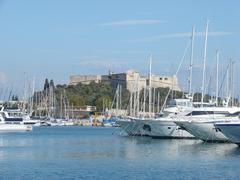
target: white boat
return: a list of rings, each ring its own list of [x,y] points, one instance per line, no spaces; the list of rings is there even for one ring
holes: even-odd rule
[[[31,125],[17,124],[12,124],[0,123],[0,132],[6,132],[15,131],[13,132],[20,131],[30,131],[32,130],[32,126]]]
[[[193,135],[197,138],[202,140],[205,141],[214,142],[229,141],[229,139],[220,131],[215,127],[215,123],[220,122],[238,121],[240,117],[236,116],[240,113],[240,108],[235,107],[211,107],[207,108],[197,108],[195,109],[190,113],[186,115],[182,116],[176,116],[175,119],[175,123]]]
[[[0,114],[0,132],[6,132],[15,131],[13,132],[18,131],[30,131],[32,130],[32,126],[30,125],[26,125],[22,123],[16,123],[6,122],[1,113]]]
[[[240,121],[235,121],[237,122],[226,122],[216,123],[215,125],[225,136],[229,138],[230,141],[239,145],[240,145]]]
[[[143,124],[137,121],[136,118],[131,117],[127,117],[123,119],[119,119],[116,121],[116,125],[117,123],[127,135],[132,136],[142,136],[146,135],[144,131],[143,129],[142,131]]]
[[[188,99],[174,99],[172,100],[171,100],[167,108],[165,108],[164,112],[160,116],[162,117],[154,118],[136,118],[130,117],[124,120],[118,120],[117,122],[128,135],[142,135],[154,137],[159,138],[195,138],[192,135],[174,123],[173,118],[175,115],[181,112],[185,112],[188,109],[192,109],[192,104],[190,100]]]
[[[173,119],[169,118],[159,118],[161,119],[149,120],[137,120],[142,122],[142,128],[141,132],[146,135],[150,136],[154,138],[168,138],[172,139],[172,138],[176,139],[195,138],[195,137],[184,129],[177,125],[173,122]]]
[[[195,137],[174,123],[174,117],[179,113],[184,113],[190,109],[192,109],[192,102],[188,99],[174,99],[169,102],[169,104],[167,108],[166,107],[161,117],[149,119],[139,119],[138,121],[142,123],[142,125],[143,123],[142,130],[146,134],[152,137],[157,138],[193,138]]]
[[[102,126],[107,127],[119,127],[118,123],[117,125],[116,122],[119,118],[116,116],[111,116],[109,117],[105,117],[102,121]]]
[[[29,114],[28,114],[24,112],[19,109],[4,109],[4,107],[2,107],[1,111],[0,111],[5,120],[5,122],[11,122],[20,123],[20,122],[27,125],[33,125],[40,122],[40,120],[34,120],[30,118]]]

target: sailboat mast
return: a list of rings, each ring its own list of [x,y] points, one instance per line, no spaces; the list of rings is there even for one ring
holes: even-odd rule
[[[35,91],[35,77],[33,78],[32,87],[32,94],[31,103],[29,104],[31,104],[29,113],[32,113],[33,111],[34,95]]]
[[[229,67],[229,71],[228,78],[229,79],[228,86],[228,92],[229,102],[228,102],[230,106],[230,102],[232,101],[230,101],[232,97],[232,59],[230,59]]]
[[[118,117],[119,105],[119,97],[120,89],[120,85],[118,84],[116,92],[116,114]]]
[[[155,114],[155,99],[156,93],[155,95],[156,92],[154,87],[153,90],[153,108],[152,106],[153,110],[152,112]]]
[[[202,90],[201,100],[201,104],[203,107],[204,92],[205,86],[204,88],[205,82],[205,78],[206,62],[207,48],[208,32],[208,28],[209,20],[207,20],[205,35],[204,51],[203,64],[203,68],[202,83],[202,87],[201,91]]]
[[[137,92],[136,96],[137,94],[136,100],[137,98],[136,107],[136,113],[137,117],[139,117],[140,105],[140,96],[139,92],[140,94],[139,83],[139,75],[137,78],[137,90],[136,94]]]
[[[120,87],[119,98],[119,108],[121,111],[122,107],[122,85],[120,83]]]
[[[160,92],[158,90],[158,94],[157,107],[157,113],[159,113],[160,109]]]
[[[219,52],[217,49],[216,54],[216,101],[215,99],[216,103],[216,106],[218,106],[218,99],[219,93],[218,88],[219,84],[218,80],[219,82],[218,75],[219,71],[218,67],[219,63]]]
[[[144,94],[143,107],[143,117],[145,117],[145,113],[146,103],[146,87],[144,87]]]
[[[63,110],[62,107],[63,109],[62,103],[63,105],[63,95],[61,91],[60,102],[60,118],[63,119]]]
[[[193,61],[194,46],[195,27],[193,27],[192,30],[191,45],[191,55],[190,60],[189,75],[189,96],[192,96],[192,75]]]
[[[152,106],[151,108],[152,98],[152,91],[151,93],[152,89],[152,81],[151,83],[152,79],[152,76],[151,78],[152,74],[152,55],[150,55],[150,60],[149,75],[149,115],[151,118],[151,114]]]
[[[134,82],[134,88],[135,86],[134,90],[135,89],[133,93],[133,116],[136,116],[136,82]]]
[[[231,106],[234,106],[234,61],[231,61],[231,65],[232,63],[231,68],[231,100],[232,98]]]
[[[130,116],[133,116],[133,88],[131,89],[130,98]]]

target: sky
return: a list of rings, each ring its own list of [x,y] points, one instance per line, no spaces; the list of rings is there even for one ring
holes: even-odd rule
[[[153,74],[170,75],[175,73],[190,39],[191,30],[194,25],[197,33],[196,34],[194,48],[194,87],[196,92],[200,89],[201,75],[204,47],[204,33],[207,19],[209,22],[209,31],[207,51],[207,72],[213,75],[215,64],[215,55],[217,48],[220,53],[220,67],[221,75],[225,72],[229,59],[233,59],[235,63],[235,74],[239,68],[240,48],[240,1],[232,0],[203,0],[199,1],[187,0],[123,0],[119,1],[107,0],[43,0],[39,1],[25,0],[0,0],[0,85],[19,92],[24,87],[22,82],[29,81],[34,77],[36,81],[36,88],[42,88],[42,84],[45,78],[53,79],[56,84],[68,84],[69,76],[73,74],[106,74],[110,71],[115,72],[121,72],[131,69],[135,69],[144,75],[148,74],[150,53],[153,57]],[[186,89],[187,72],[190,56],[190,48],[188,48],[178,75],[182,88]],[[238,89],[240,84],[236,82],[236,86]]]

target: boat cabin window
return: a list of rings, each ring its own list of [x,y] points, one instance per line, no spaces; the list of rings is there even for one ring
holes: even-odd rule
[[[190,101],[184,100],[179,100],[181,101],[177,100],[170,100],[168,106],[169,107],[192,107],[192,103]]]
[[[179,102],[178,101],[177,106],[186,107],[187,106],[187,102]]]
[[[195,108],[202,107],[215,107],[216,105],[217,104],[205,103],[200,103],[194,102],[193,105]]]
[[[192,112],[186,115],[186,116],[190,116],[201,115],[207,115],[214,114],[214,112],[212,111],[192,111]]]
[[[214,115],[212,114],[219,115],[227,115],[228,117],[229,113],[230,112],[224,111],[192,111],[191,113],[187,114],[187,116],[202,115]],[[238,114],[234,115],[237,116],[237,115]],[[239,113],[240,115],[240,112],[238,112]]]
[[[172,101],[169,101],[168,107],[176,107],[177,105],[176,101],[174,100],[170,100]]]
[[[9,112],[9,114],[8,112],[9,116],[14,117],[20,117],[21,115],[21,113],[17,112]]]
[[[236,117],[234,116],[239,116],[240,114],[240,112],[239,111],[231,114],[230,113],[226,116]]]

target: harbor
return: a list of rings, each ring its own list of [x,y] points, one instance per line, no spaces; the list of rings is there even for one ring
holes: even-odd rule
[[[187,0],[151,1],[126,0],[118,1],[67,1],[47,0],[37,1],[23,0],[25,2],[1,0],[0,5],[0,20],[1,24],[0,43],[0,180],[46,180],[86,180],[162,180],[184,180],[192,179],[207,180],[216,179],[231,180],[239,179],[238,166],[240,159],[240,52],[239,48],[240,36],[239,10],[240,2],[232,1],[203,0],[191,2]]]
[[[32,131],[25,133],[0,133],[0,159],[1,167],[0,172],[6,179],[107,179],[166,179],[205,179],[235,179],[239,176],[236,168],[239,163],[240,153],[240,149],[234,144],[205,143],[199,140],[175,140],[166,139],[162,140],[145,137],[134,137],[118,136],[119,130],[115,128],[95,127],[37,127]]]

